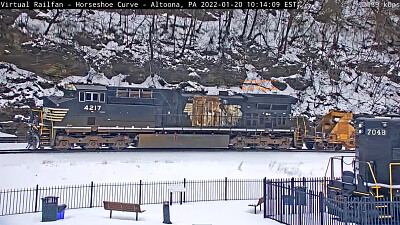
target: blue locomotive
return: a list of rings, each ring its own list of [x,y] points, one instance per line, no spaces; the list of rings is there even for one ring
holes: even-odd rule
[[[64,96],[50,96],[44,97],[42,110],[33,110],[30,135],[30,145],[34,148],[50,147],[54,149],[67,149],[78,146],[87,149],[95,149],[104,147],[120,149],[130,146],[142,148],[225,148],[230,147],[238,149],[248,148],[267,149],[289,148],[294,145],[295,137],[294,126],[290,117],[292,104],[296,103],[296,98],[287,95],[249,94],[231,94],[227,92],[221,92],[215,96],[196,93],[184,93],[178,90],[104,86],[94,85],[75,85],[69,84],[65,90]]]

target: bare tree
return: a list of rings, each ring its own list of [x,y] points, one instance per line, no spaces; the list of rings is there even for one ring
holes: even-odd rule
[[[186,48],[186,44],[190,34],[192,28],[194,23],[194,21],[193,16],[190,21],[190,24],[188,29],[185,35],[182,48],[181,52],[179,56],[180,57],[182,57]]]
[[[50,30],[51,26],[55,23],[57,22],[57,17],[61,14],[61,10],[57,9],[56,8],[56,13],[53,18],[48,21],[49,24],[47,28],[44,33],[44,35],[47,35]]]
[[[149,30],[149,39],[148,39],[150,51],[150,63],[154,58],[154,54],[153,39],[152,41],[154,32],[155,17],[155,13],[153,11],[152,15],[152,19]]]
[[[285,54],[287,46],[288,40],[288,35],[292,26],[294,17],[295,16],[295,12],[293,11],[289,11],[289,14],[288,23],[286,27],[286,31],[285,32],[283,36],[282,34],[282,39],[280,43],[279,50],[281,52],[284,54]]]
[[[247,9],[245,19],[243,28],[242,33],[239,37],[239,39],[243,39],[244,36],[246,31],[248,21],[249,13],[250,9]]]
[[[257,21],[258,8],[257,10],[256,8],[255,13],[252,25],[249,33],[247,39],[250,39],[252,35],[255,25]]]

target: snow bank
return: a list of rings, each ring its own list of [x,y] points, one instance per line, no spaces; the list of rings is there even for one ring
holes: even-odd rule
[[[328,159],[332,156],[344,154],[305,152],[226,152],[185,152],[145,151],[143,152],[121,152],[91,153],[87,152],[54,154],[8,154],[0,156],[0,175],[3,180],[0,184],[0,189],[23,187],[32,187],[36,185],[45,186],[77,184],[88,184],[92,181],[96,183],[102,183],[136,181],[152,181],[181,180],[185,178],[189,180],[201,180],[230,178],[257,179],[263,178],[320,177],[324,175]]]

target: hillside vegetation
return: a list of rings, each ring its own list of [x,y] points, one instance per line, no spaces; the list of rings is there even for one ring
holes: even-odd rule
[[[149,84],[149,75],[155,87],[181,88],[189,86],[189,90],[200,90],[207,92],[210,85],[238,92],[242,91],[240,87],[244,80],[277,80],[274,84],[279,90],[271,93],[289,94],[298,98],[299,102],[295,108],[295,114],[317,115],[326,113],[330,109],[350,110],[356,113],[386,114],[400,113],[400,20],[400,9],[387,7],[382,4],[378,8],[367,5],[364,1],[342,0],[316,0],[300,5],[297,10],[271,10],[257,9],[235,10],[52,10],[45,11],[13,10],[0,10],[0,62],[0,75],[1,105],[22,107],[31,104],[39,104],[43,94],[61,93],[56,85],[71,82],[110,84],[114,85]],[[31,89],[24,92],[22,86]]]

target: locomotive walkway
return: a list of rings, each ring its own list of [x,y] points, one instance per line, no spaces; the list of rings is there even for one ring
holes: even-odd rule
[[[245,149],[246,150],[223,149],[198,148],[188,149],[183,149],[149,148],[126,148],[118,150],[108,149],[93,149],[89,150],[81,149],[57,150],[49,149],[38,149],[34,150],[28,149],[0,149],[0,154],[14,154],[37,153],[72,153],[93,152],[97,152],[95,153],[102,152],[267,152],[308,152],[329,153],[337,152],[342,153],[354,153],[354,150],[344,150],[338,151],[328,150],[320,151],[304,149],[294,149],[272,150],[274,149],[267,150]]]

